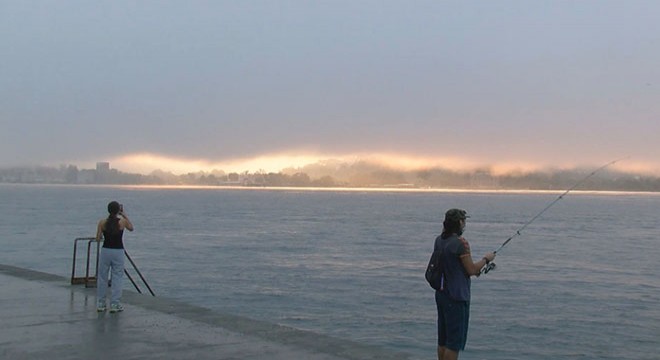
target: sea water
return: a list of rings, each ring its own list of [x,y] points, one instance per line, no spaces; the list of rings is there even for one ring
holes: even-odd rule
[[[95,236],[97,220],[107,215],[106,204],[112,199],[122,203],[136,230],[125,235],[126,248],[157,295],[170,297],[216,310],[405,352],[419,359],[435,358],[436,314],[433,291],[422,276],[446,209],[457,207],[466,209],[470,216],[465,234],[476,260],[496,248],[557,197],[558,193],[429,192],[269,189],[179,188],[18,185],[0,185],[0,262],[70,277],[74,238]],[[660,202],[659,194],[585,193],[572,192],[554,205],[498,253],[496,270],[473,280],[470,329],[467,346],[460,359],[660,359],[660,297],[658,221]]]

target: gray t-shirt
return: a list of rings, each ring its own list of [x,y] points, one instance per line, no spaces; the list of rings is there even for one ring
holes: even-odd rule
[[[435,241],[434,250],[442,249],[442,267],[445,278],[445,291],[453,300],[460,301],[470,301],[470,290],[471,282],[470,277],[466,272],[460,259],[465,256],[471,256],[469,243],[462,237],[454,234],[443,240],[439,235]]]

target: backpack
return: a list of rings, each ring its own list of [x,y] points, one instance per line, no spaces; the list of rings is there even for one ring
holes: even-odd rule
[[[433,251],[425,272],[425,277],[430,286],[434,289],[438,291],[444,290],[446,280],[442,268],[442,249]]]

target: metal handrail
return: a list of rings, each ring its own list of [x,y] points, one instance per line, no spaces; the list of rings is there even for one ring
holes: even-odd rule
[[[83,237],[74,239],[73,259],[71,280],[71,284],[85,284],[86,287],[97,287],[100,244],[103,240],[97,242],[95,237]],[[77,245],[79,241],[88,241],[87,250],[85,277],[76,277],[76,265]],[[152,296],[156,296],[155,294],[135,263],[124,248],[124,253],[127,258]],[[90,276],[90,259],[92,243],[96,243],[96,263],[94,267],[94,276]],[[137,284],[126,268],[124,266],[124,272],[138,293],[142,294],[142,292]]]
[[[96,242],[96,238],[92,237],[83,237],[74,239],[73,260],[71,280],[71,284],[84,284],[88,287],[92,287],[96,285],[96,283],[98,272],[98,264],[99,258],[98,258],[100,243],[97,242],[96,261],[95,271],[94,276],[90,276],[90,262],[91,246],[93,242]],[[85,277],[76,277],[76,264],[77,246],[79,241],[88,241],[87,250],[86,264]]]
[[[156,296],[155,294],[142,274],[135,263],[129,255],[127,251],[124,248],[124,253],[131,264],[148,290],[152,296]],[[129,274],[125,267],[124,271],[127,276],[134,286],[139,293],[142,293],[133,279]]]

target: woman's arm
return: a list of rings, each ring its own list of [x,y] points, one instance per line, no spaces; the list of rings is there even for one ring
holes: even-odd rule
[[[105,223],[106,219],[101,219],[103,220],[100,220],[97,226],[96,241],[101,241],[101,237],[103,232],[103,227]]]
[[[130,230],[128,231],[133,231],[134,229],[133,225],[126,215],[122,208],[122,210],[119,214],[123,217],[120,220],[120,225],[124,228]]]

